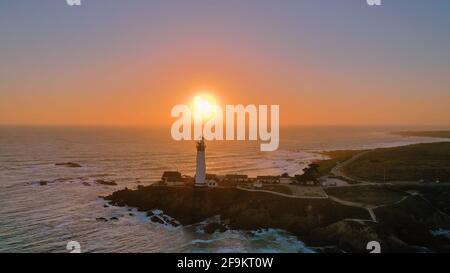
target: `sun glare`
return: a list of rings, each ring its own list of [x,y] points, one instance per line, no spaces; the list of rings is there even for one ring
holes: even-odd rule
[[[198,95],[194,97],[193,104],[193,112],[195,117],[198,118],[202,119],[204,121],[213,118],[217,110],[216,107],[217,106],[216,101],[214,97],[210,95],[202,94],[203,95]]]

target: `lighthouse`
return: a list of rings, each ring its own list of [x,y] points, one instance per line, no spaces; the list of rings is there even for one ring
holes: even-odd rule
[[[198,187],[205,187],[206,185],[205,177],[206,175],[205,149],[206,148],[203,136],[197,143],[196,148],[197,148],[196,169],[196,173],[195,186]]]

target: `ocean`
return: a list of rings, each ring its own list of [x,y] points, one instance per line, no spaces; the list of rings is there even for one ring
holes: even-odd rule
[[[0,252],[67,252],[66,246],[69,241],[80,242],[82,252],[315,252],[313,248],[308,247],[294,236],[282,230],[270,229],[251,232],[231,231],[209,235],[201,232],[202,223],[189,226],[173,227],[152,223],[145,214],[131,208],[105,207],[105,202],[100,197],[126,187],[135,188],[139,185],[147,185],[157,181],[165,170],[178,170],[184,174],[194,175],[195,169],[195,143],[191,141],[176,142],[170,138],[170,128],[68,127],[0,127]],[[279,151],[271,152],[259,152],[259,143],[246,141],[206,142],[207,173],[223,174],[276,175],[284,173],[297,174],[313,160],[324,158],[320,151],[344,149],[361,149],[398,146],[422,142],[442,141],[441,139],[421,137],[401,137],[389,132],[424,128],[376,127],[281,127]],[[95,183],[97,179],[114,180],[118,186],[108,186]],[[54,165],[63,162],[77,162],[83,167],[75,168]],[[97,220],[102,217],[107,219],[118,218],[107,222]]]

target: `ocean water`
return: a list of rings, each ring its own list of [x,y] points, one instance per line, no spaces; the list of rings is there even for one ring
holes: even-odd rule
[[[86,128],[64,127],[0,127],[0,252],[67,252],[66,245],[70,240],[79,241],[82,252],[312,252],[314,251],[288,232],[274,229],[251,232],[230,231],[210,235],[202,233],[199,227],[205,223],[175,228],[150,222],[146,216],[129,208],[104,207],[104,201],[98,197],[126,187],[134,188],[140,185],[148,185],[159,179],[164,170],[178,170],[185,174],[193,175],[195,168],[195,144],[189,141],[177,143],[171,139],[169,128]],[[441,139],[417,137],[404,137],[388,134],[392,131],[416,129],[414,128],[346,127],[295,127],[282,129],[279,151],[264,153],[259,151],[259,144],[255,142],[207,142],[207,169],[209,173],[225,174],[230,173],[248,174],[252,176],[268,174],[276,175],[286,172],[293,174],[300,173],[303,168],[312,161],[323,157],[319,152],[324,150],[355,149],[397,146],[421,142],[443,141]],[[107,186],[94,183],[96,179],[115,180],[118,186]],[[75,162],[81,164],[81,169],[54,165],[61,162]],[[108,218],[117,217],[117,221],[97,221],[99,217]],[[41,186],[39,181],[46,181],[47,185]]]

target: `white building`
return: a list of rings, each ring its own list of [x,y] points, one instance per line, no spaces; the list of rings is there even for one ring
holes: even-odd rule
[[[218,187],[218,182],[215,180],[207,180],[207,186],[213,188]]]
[[[288,184],[292,183],[292,178],[290,177],[280,177],[279,180],[280,184]]]
[[[196,145],[197,151],[196,165],[196,169],[195,186],[198,187],[203,187],[207,186],[206,183],[206,170],[205,153],[205,149],[206,147],[204,142],[204,138],[202,137],[200,141],[197,142],[197,147]]]

